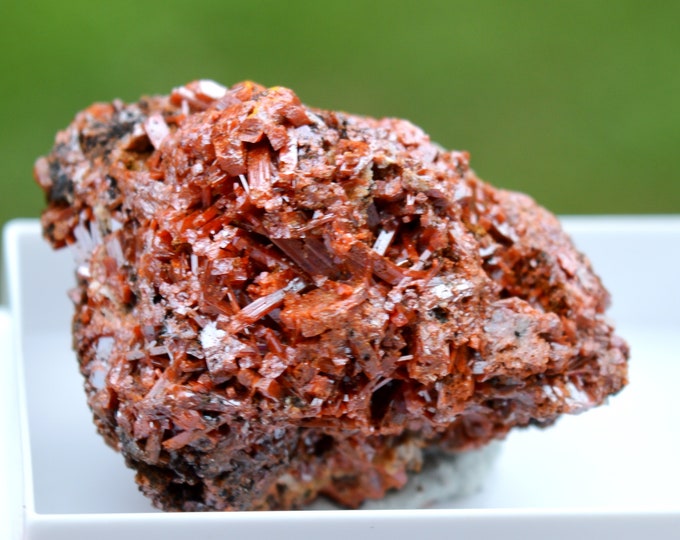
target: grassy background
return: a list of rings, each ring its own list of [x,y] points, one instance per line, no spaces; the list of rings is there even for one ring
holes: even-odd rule
[[[482,177],[499,186],[525,191],[557,213],[680,213],[678,150],[680,133],[680,2],[604,1],[346,1],[338,2],[261,0],[103,2],[72,0],[67,2],[0,0],[0,117],[3,123],[0,132],[0,225],[10,218],[38,216],[44,200],[31,178],[32,161],[50,148],[56,131],[68,125],[76,112],[94,101],[135,100],[140,94],[161,93],[195,78],[212,78],[227,85],[247,78],[269,85],[281,84],[293,88],[306,104],[377,116],[396,116],[410,119],[446,147],[470,150],[473,166]]]

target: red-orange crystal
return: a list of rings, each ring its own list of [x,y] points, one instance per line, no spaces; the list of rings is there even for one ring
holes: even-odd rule
[[[58,137],[51,155],[37,161],[34,173],[50,204],[42,216],[45,235],[55,247],[74,244],[77,262],[74,341],[96,425],[109,444],[123,452],[142,489],[157,506],[170,510],[233,510],[299,507],[322,494],[350,507],[404,485],[408,471],[419,469],[424,447],[454,450],[477,447],[505,435],[513,426],[550,425],[561,413],[577,413],[599,404],[626,384],[628,349],[603,316],[609,298],[586,258],[577,252],[555,217],[523,195],[496,189],[479,180],[469,168],[468,153],[443,150],[407,120],[369,118],[308,108],[289,89],[242,83],[228,89],[209,81],[198,81],[174,90],[170,96],[90,106]]]

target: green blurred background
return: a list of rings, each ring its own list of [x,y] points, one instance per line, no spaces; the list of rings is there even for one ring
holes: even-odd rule
[[[38,217],[44,199],[30,177],[34,159],[50,149],[56,131],[66,126],[77,111],[95,101],[134,100],[141,94],[167,93],[172,87],[196,78],[211,78],[228,85],[244,79],[292,87],[306,104],[370,115],[408,117],[446,147],[470,150],[473,166],[481,177],[499,186],[525,191],[557,213],[680,213],[679,152],[680,133],[680,2],[602,1],[423,1],[418,2],[300,1],[148,1],[104,3],[83,0],[27,2],[0,0],[0,67],[4,83],[0,88],[0,163],[0,224],[14,217]]]

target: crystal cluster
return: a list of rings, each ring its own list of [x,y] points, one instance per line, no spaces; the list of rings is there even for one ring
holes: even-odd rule
[[[133,104],[96,104],[83,111],[57,138],[52,153],[36,162],[35,175],[49,202],[42,219],[45,236],[56,247],[72,245],[77,259],[73,339],[98,432],[136,469],[138,484],[157,506],[169,510],[237,510],[299,507],[322,494],[350,507],[405,484],[408,472],[420,468],[424,448],[451,451],[474,448],[503,437],[513,426],[549,425],[562,413],[578,413],[601,403],[626,384],[628,349],[603,315],[609,298],[586,258],[577,252],[556,218],[526,196],[493,188],[475,177],[466,152],[444,151],[407,120],[370,118],[308,108],[289,89],[245,82],[228,89],[210,81],[197,81],[173,90],[169,96],[144,98]]]

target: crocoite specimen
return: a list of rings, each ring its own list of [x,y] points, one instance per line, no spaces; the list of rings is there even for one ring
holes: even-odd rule
[[[298,507],[322,494],[352,507],[404,484],[408,470],[418,470],[424,448],[469,449],[503,437],[513,426],[550,425],[561,413],[577,413],[599,404],[626,384],[627,348],[603,316],[609,298],[586,258],[577,252],[555,217],[523,195],[495,189],[479,180],[469,168],[467,152],[445,151],[409,122],[393,119],[379,120],[305,107],[291,90],[241,83],[228,90],[212,82],[200,81],[175,89],[169,97],[145,98],[135,104],[95,104],[81,113],[58,137],[51,155],[36,162],[35,175],[50,203],[43,215],[44,234],[56,248],[73,243],[78,261],[73,339],[97,429],[137,472],[138,484],[157,506],[170,510],[232,510]]]

